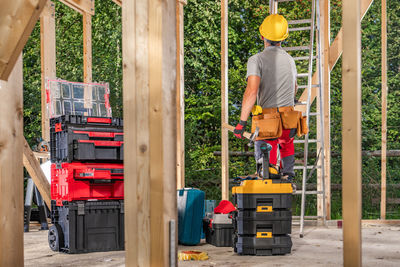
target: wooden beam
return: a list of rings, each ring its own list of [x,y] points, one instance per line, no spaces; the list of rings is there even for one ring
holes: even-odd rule
[[[95,1],[93,0],[60,0],[60,1],[69,7],[82,14],[87,13],[91,15],[94,15],[95,13],[95,6],[94,8]]]
[[[382,126],[381,130],[382,138],[382,142],[381,173],[381,191],[380,216],[382,220],[386,219],[386,165],[387,161],[386,157],[387,143],[387,95],[388,91],[387,78],[387,17],[386,8],[387,10],[386,0],[381,0],[381,21],[382,57],[382,71],[381,69],[382,83],[381,87],[382,93]]]
[[[33,180],[35,184],[43,198],[43,199],[49,208],[51,207],[51,202],[50,185],[42,170],[38,161],[26,140],[23,137],[23,164],[26,169]]]
[[[83,17],[83,45],[84,53],[83,57],[84,63],[84,83],[88,83],[92,82],[92,16],[89,14],[85,12],[82,17]]]
[[[176,27],[177,49],[177,67],[176,82],[177,92],[176,96],[177,112],[176,116],[177,118],[177,188],[180,189],[185,187],[185,145],[184,110],[184,54],[184,7],[185,3],[182,1],[176,1]]]
[[[350,266],[354,267],[362,265],[361,240],[362,197],[361,160],[361,39],[360,0],[342,0],[343,47],[342,76],[342,152],[343,216],[343,248],[344,266]]]
[[[40,27],[41,49],[41,116],[42,120],[41,124],[42,128],[42,136],[43,140],[50,141],[50,132],[49,117],[47,111],[46,102],[46,98],[45,79],[56,79],[56,49],[55,26],[55,6],[52,1],[48,1],[45,6],[40,17]]]
[[[222,124],[226,123],[228,124],[229,117],[228,112],[228,0],[221,0],[221,147],[222,155],[221,160],[222,172],[222,200],[229,200],[229,153],[228,155],[229,147],[228,130],[222,127]]]
[[[343,36],[343,32],[342,27],[338,33],[334,40],[330,46],[329,51],[329,58],[330,72],[332,70],[342,54],[343,50],[342,43]],[[360,22],[366,13],[369,9],[373,1],[374,0],[361,0],[361,11]],[[313,87],[311,91],[311,98],[310,103],[312,104],[316,96],[317,88]],[[305,89],[298,101],[305,102],[307,99],[307,92]],[[304,113],[306,106],[304,105],[299,105],[295,107],[295,109]],[[318,77],[316,73],[312,77],[312,84],[318,84]]]
[[[0,80],[7,80],[30,35],[39,17],[41,12],[45,5],[47,0],[30,1],[26,0],[24,1],[1,1],[0,8],[0,25],[2,26],[0,29]]]
[[[176,265],[176,256],[177,242],[171,242],[169,226],[173,219],[177,226],[176,179],[176,0],[166,0],[162,1],[147,0],[143,1],[123,1],[122,6],[123,46],[123,101],[124,107],[125,157],[125,220],[126,266],[165,266]],[[177,241],[176,226],[171,233]]]
[[[122,0],[112,0],[113,2],[121,7],[122,7]]]
[[[14,68],[10,74],[8,82],[0,81],[0,98],[2,102],[0,106],[0,266],[23,266],[24,253],[23,252],[23,205],[24,195],[22,159],[21,155],[23,148],[22,142],[23,136],[23,100],[22,93],[23,89],[22,60],[22,56],[20,56],[15,64]]]

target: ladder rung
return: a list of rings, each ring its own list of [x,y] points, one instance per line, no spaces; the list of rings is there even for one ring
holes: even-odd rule
[[[321,219],[325,217],[323,216],[304,216],[304,219],[318,219],[322,218]],[[292,216],[292,219],[300,219],[300,216]]]
[[[308,87],[308,85],[302,85],[298,86],[298,89],[304,89]],[[311,88],[316,88],[320,86],[315,84],[311,86],[313,87]]]
[[[296,31],[302,31],[311,30],[311,26],[307,26],[303,27],[291,28],[289,28],[289,32]]]
[[[288,23],[290,25],[300,24],[311,23],[312,20],[310,19],[304,19],[300,20],[289,20]]]
[[[307,105],[307,103],[305,102],[298,102],[294,104],[297,106],[298,105]]]
[[[293,57],[293,58],[295,61],[304,60],[309,60],[310,58],[310,56],[301,56],[297,57]],[[314,56],[311,58],[315,59],[318,57]]]
[[[312,116],[316,116],[320,114],[319,112],[310,112],[309,115]]]
[[[323,194],[323,192],[321,191],[306,191],[305,193],[306,195],[310,195]],[[302,194],[302,190],[295,190],[297,191],[292,194],[298,195]]]
[[[288,2],[295,1],[297,0],[274,0],[277,2]]]
[[[307,73],[299,73],[298,72],[297,77],[307,77],[310,75]]]
[[[320,141],[316,139],[315,139],[310,139],[309,138],[308,143],[315,143]],[[305,143],[305,140],[294,140],[294,143]]]
[[[308,50],[311,48],[308,46],[296,46],[294,47],[284,47],[282,48],[286,51],[297,51],[304,50]]]
[[[297,170],[303,170],[304,168],[304,166],[294,166],[294,169]],[[309,165],[311,166],[307,166],[307,169],[312,169],[315,167],[313,166]],[[316,166],[317,169],[321,168],[321,166]]]

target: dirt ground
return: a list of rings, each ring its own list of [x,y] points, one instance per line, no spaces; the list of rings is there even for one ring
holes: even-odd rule
[[[217,248],[207,244],[203,244],[193,247],[179,246],[179,251],[184,250],[198,250],[207,252],[209,256],[209,260],[200,262],[179,262],[179,267],[194,266],[200,266],[204,267],[215,266],[245,267],[276,266],[338,266],[342,265],[342,230],[337,228],[331,227],[327,228],[321,227],[305,227],[305,237],[301,239],[298,236],[298,227],[294,226],[292,236],[293,246],[291,255],[266,257],[258,256],[239,256],[234,253],[232,248]],[[39,231],[34,228],[29,233],[25,233],[25,266],[92,266],[124,266],[125,260],[123,251],[94,253],[71,255],[52,252],[48,246],[47,237],[47,231]],[[383,267],[390,266],[400,266],[400,227],[396,226],[370,226],[363,229],[363,266]]]

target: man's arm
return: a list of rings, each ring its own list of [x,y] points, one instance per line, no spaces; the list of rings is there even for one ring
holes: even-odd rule
[[[243,98],[242,104],[241,115],[240,120],[243,121],[247,121],[247,120],[254,105],[256,101],[261,78],[258,76],[254,75],[250,75],[247,80],[247,85]]]

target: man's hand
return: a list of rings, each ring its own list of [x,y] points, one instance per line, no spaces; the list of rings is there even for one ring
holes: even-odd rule
[[[233,132],[236,137],[240,139],[241,139],[245,138],[243,136],[244,131],[245,133],[245,128],[247,124],[247,122],[241,120],[237,125],[234,130],[234,132]]]

